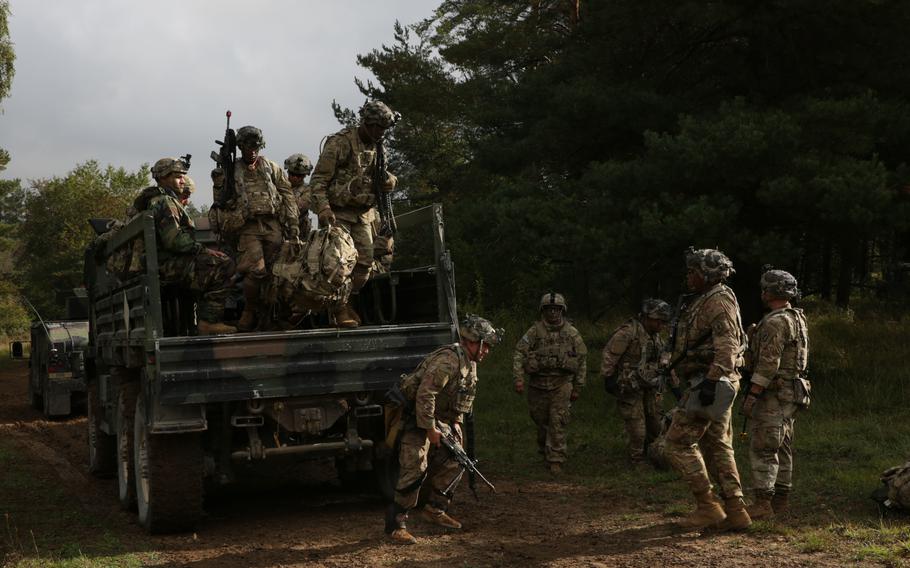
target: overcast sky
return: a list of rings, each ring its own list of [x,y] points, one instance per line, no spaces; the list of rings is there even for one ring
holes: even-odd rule
[[[232,127],[251,124],[262,128],[266,142],[264,155],[281,164],[290,153],[303,152],[315,160],[321,138],[339,129],[330,107],[331,100],[356,109],[364,100],[353,83],[354,76],[366,79],[372,75],[356,65],[356,55],[392,42],[394,20],[409,24],[429,16],[438,3],[432,0],[258,0],[157,0],[151,3],[126,0],[11,0],[10,31],[17,55],[11,96],[0,103],[0,144],[13,158],[1,179],[61,176],[89,158],[131,170],[165,156],[193,154],[191,175],[197,182],[196,205],[211,204],[211,188],[208,174],[213,164],[209,155],[223,135],[226,109],[233,111]]]

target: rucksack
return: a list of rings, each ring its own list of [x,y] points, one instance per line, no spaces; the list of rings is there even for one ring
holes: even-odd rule
[[[357,259],[357,251],[349,232],[337,224],[311,232],[307,241],[303,243],[285,241],[272,265],[272,300],[299,308],[294,311],[316,310],[346,302],[351,290],[351,275]]]

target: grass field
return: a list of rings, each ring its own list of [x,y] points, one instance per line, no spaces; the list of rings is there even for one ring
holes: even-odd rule
[[[846,545],[855,560],[872,559],[898,566],[910,558],[910,528],[907,517],[882,518],[869,495],[879,484],[879,474],[886,468],[903,462],[910,457],[910,340],[910,318],[899,319],[871,304],[846,313],[818,303],[805,306],[810,324],[810,377],[814,388],[811,408],[798,415],[795,428],[794,516],[786,522],[756,523],[754,530],[786,534],[806,550]],[[600,354],[610,333],[623,320],[615,319],[602,326],[577,323],[589,349],[587,389],[573,407],[569,438],[569,460],[564,476],[567,481],[598,486],[615,496],[616,501],[633,508],[677,514],[689,509],[690,498],[684,484],[673,473],[630,467],[626,460],[622,424],[613,398],[605,394],[599,374]],[[493,321],[507,328],[507,340],[481,365],[481,388],[476,403],[479,457],[499,475],[542,479],[548,477],[535,446],[534,435],[525,400],[511,391],[511,349],[531,322],[514,322],[501,314]],[[736,441],[736,453],[745,488],[749,486],[748,442]],[[742,425],[742,417],[735,414],[734,426],[737,433]],[[591,507],[605,507],[603,503],[592,503]]]

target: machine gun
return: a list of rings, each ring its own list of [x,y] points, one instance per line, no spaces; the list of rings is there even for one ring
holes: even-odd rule
[[[214,201],[213,207],[220,208],[225,208],[227,204],[233,199],[236,193],[234,170],[237,151],[236,134],[234,130],[230,128],[231,111],[227,109],[226,114],[227,120],[224,141],[215,141],[220,147],[218,152],[212,151],[210,156],[222,170],[224,177],[223,185],[220,192]],[[189,161],[187,158],[187,165]]]
[[[389,192],[384,191],[383,186],[386,182],[387,173],[385,159],[385,149],[383,141],[381,139],[377,141],[376,162],[372,174],[371,184],[380,217],[380,222],[379,235],[389,237],[394,236],[397,231],[397,225],[394,214],[391,195]]]
[[[495,493],[496,491],[495,487],[476,467],[477,461],[468,456],[468,455],[462,447],[451,428],[442,422],[437,422],[436,428],[441,432],[440,440],[442,444],[448,451],[456,462],[461,466],[462,470],[467,472],[471,475],[475,475]],[[461,476],[456,477],[442,493],[445,497],[450,497]],[[478,498],[475,490],[474,497]]]

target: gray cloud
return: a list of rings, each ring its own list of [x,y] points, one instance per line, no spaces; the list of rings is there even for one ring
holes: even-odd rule
[[[364,101],[354,85],[353,77],[370,78],[366,71],[356,66],[355,57],[392,40],[392,27],[396,19],[408,25],[430,15],[435,3],[426,0],[342,1],[331,2],[276,0],[242,2],[235,0],[162,0],[146,3],[105,0],[56,1],[48,0],[12,0],[10,28],[17,54],[16,71],[11,96],[1,103],[5,112],[0,116],[0,146],[10,152],[13,160],[0,177],[29,179],[64,175],[78,163],[92,159],[133,170],[162,156],[191,153],[194,157],[191,173],[199,187],[194,203],[211,203],[208,175],[212,162],[207,156],[223,133],[225,109],[233,111],[232,127],[253,124],[263,129],[267,145],[264,154],[280,163],[290,153],[303,152],[315,159],[322,137],[339,129],[329,107],[332,99],[354,108]]]

